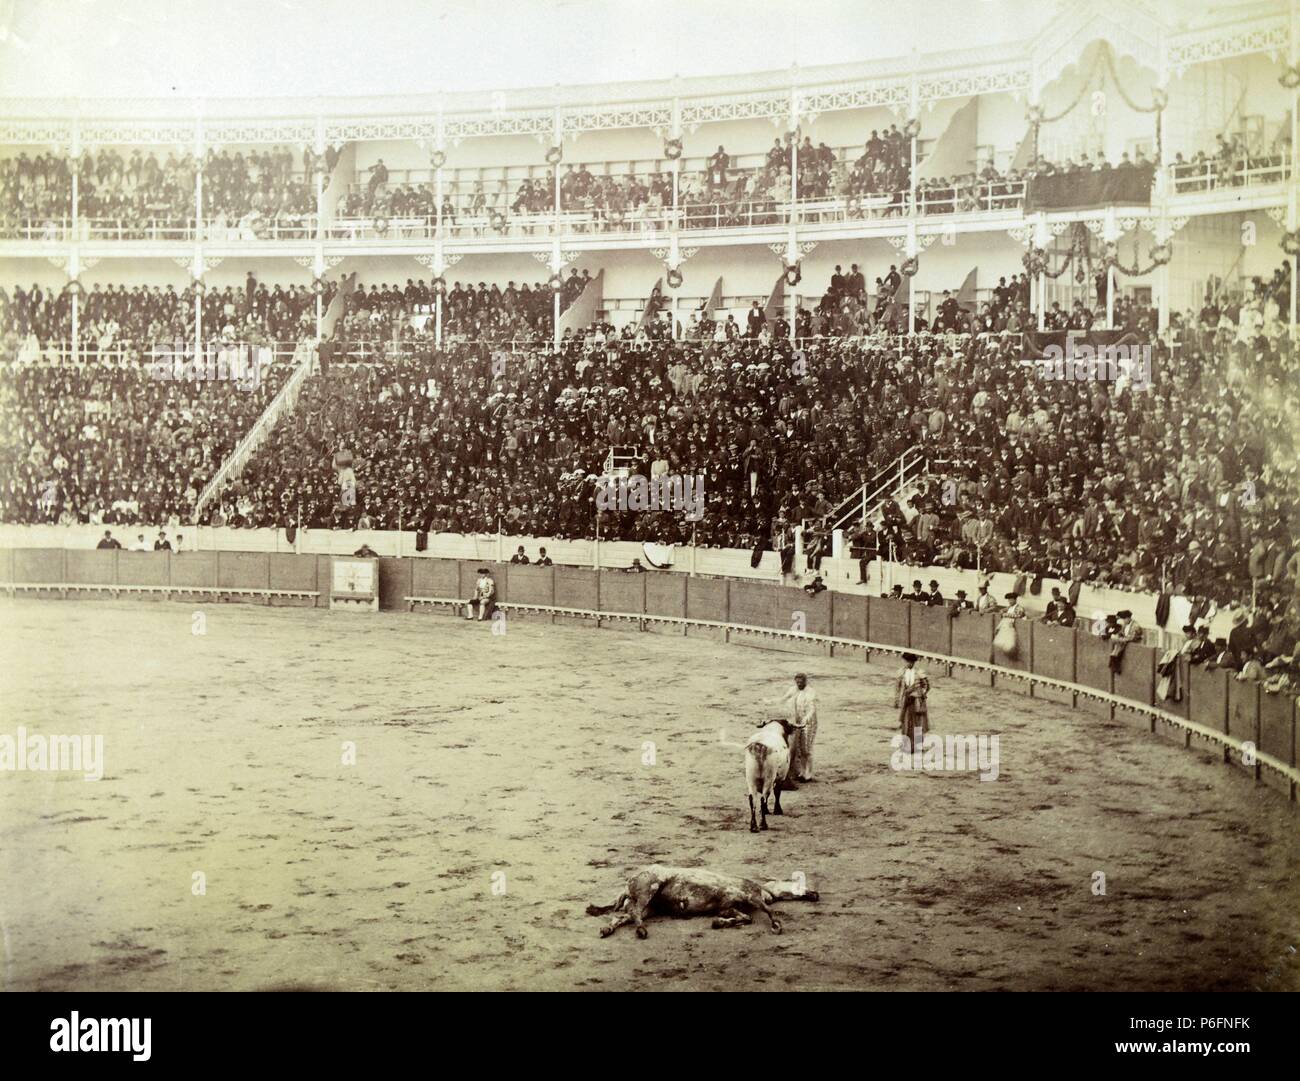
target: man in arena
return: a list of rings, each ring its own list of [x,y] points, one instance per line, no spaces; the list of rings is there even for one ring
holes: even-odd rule
[[[479,567],[474,596],[466,605],[466,619],[472,621],[476,620],[483,621],[489,618],[494,608],[495,584],[490,572],[486,567]]]
[[[918,656],[909,652],[902,655],[903,666],[896,675],[895,709],[899,709],[899,726],[904,737],[909,740],[920,739],[928,729],[928,701],[929,680],[924,670],[916,667]]]
[[[801,672],[794,675],[794,686],[787,689],[782,700],[783,704],[789,711],[789,719],[794,727],[790,744],[791,758],[789,770],[789,777],[800,782],[810,782],[814,780],[813,763],[814,744],[818,719],[818,701],[815,691],[809,687],[806,674]]]

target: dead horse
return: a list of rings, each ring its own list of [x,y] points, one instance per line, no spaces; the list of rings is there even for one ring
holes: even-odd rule
[[[627,888],[612,905],[588,905],[587,915],[615,914],[599,934],[604,938],[628,923],[635,923],[637,938],[647,937],[644,921],[647,915],[655,913],[681,918],[700,915],[715,915],[712,926],[716,929],[752,923],[751,913],[757,908],[768,916],[773,933],[781,933],[781,926],[769,906],[773,901],[797,900],[816,902],[820,898],[816,892],[803,889],[797,882],[759,881],[700,868],[680,868],[654,864],[641,869],[628,880]]]

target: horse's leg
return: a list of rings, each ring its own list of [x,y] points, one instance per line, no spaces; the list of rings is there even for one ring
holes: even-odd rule
[[[768,918],[773,932],[779,934],[782,928],[771,909],[762,887],[754,884],[751,890],[744,897],[744,905],[751,911],[756,908],[761,909]]]
[[[763,794],[760,798],[760,810],[761,814],[760,829],[765,831],[769,828],[767,824],[767,795]]]
[[[622,911],[615,914],[611,919],[607,926],[603,927],[600,932],[601,937],[607,937],[613,933],[619,928],[634,921],[631,913],[627,911]]]
[[[819,901],[819,894],[814,890],[800,889],[794,881],[768,881],[763,883],[763,891],[775,901],[789,901],[793,900],[815,902]]]
[[[773,812],[774,815],[783,815],[783,811],[781,807],[780,796],[783,785],[779,781],[774,787],[774,792],[775,800]]]
[[[754,799],[752,792],[748,797],[749,807],[751,815],[750,830],[752,832],[758,832],[759,830],[755,816]]]
[[[731,927],[752,924],[752,916],[733,907],[729,907],[722,910],[712,922],[712,929],[723,929]]]
[[[637,938],[645,939],[648,933],[644,925],[644,918],[648,913],[656,895],[658,894],[661,883],[657,880],[650,882],[635,880],[629,883],[629,897],[628,908],[631,920],[635,925]]]

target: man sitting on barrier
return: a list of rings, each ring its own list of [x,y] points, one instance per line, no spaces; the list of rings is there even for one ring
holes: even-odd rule
[[[489,570],[481,567],[478,571],[474,597],[466,605],[466,619],[472,621],[476,620],[483,621],[489,619],[494,611],[495,583]]]

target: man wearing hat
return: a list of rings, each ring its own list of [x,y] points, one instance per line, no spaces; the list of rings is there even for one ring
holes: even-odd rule
[[[911,593],[905,596],[905,600],[923,604],[927,603],[927,595],[923,589],[922,584],[920,580],[914,580],[912,584],[913,589]]]
[[[494,607],[493,602],[495,594],[495,583],[488,569],[480,566],[475,588],[475,596],[466,604],[466,619],[483,621],[489,618]]]
[[[896,678],[895,708],[899,709],[899,723],[902,734],[912,742],[914,748],[928,729],[928,712],[927,701],[929,682],[924,670],[916,667],[918,657],[911,653],[903,653],[903,666]]]
[[[956,598],[952,606],[953,612],[959,612],[967,610],[973,610],[974,606],[967,598],[967,592],[964,590],[956,590]]]
[[[801,672],[794,675],[794,685],[785,692],[782,703],[789,710],[790,720],[794,728],[790,740],[790,763],[788,777],[801,782],[813,781],[813,760],[814,744],[817,728],[817,698],[815,693],[807,684],[807,675]]]
[[[1013,619],[1021,619],[1027,617],[1027,613],[1023,606],[1019,604],[1017,592],[1009,592],[1004,596],[1008,603],[1005,613],[1005,617]]]
[[[930,606],[941,606],[945,603],[941,592],[937,580],[931,580],[929,583],[929,592],[926,594],[925,603]]]

